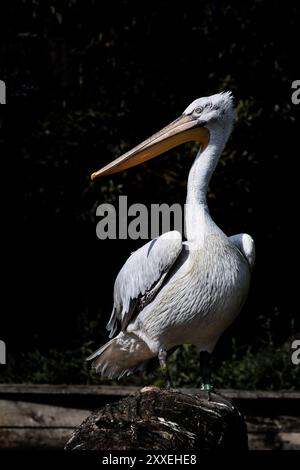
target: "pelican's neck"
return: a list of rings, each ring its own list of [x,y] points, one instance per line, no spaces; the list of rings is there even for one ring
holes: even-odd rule
[[[203,151],[199,150],[189,173],[188,181],[186,207],[186,233],[188,242],[202,242],[205,234],[210,233],[222,232],[213,221],[210,216],[207,204],[207,192],[209,183],[224,147],[227,139],[217,133],[211,133],[209,144]]]

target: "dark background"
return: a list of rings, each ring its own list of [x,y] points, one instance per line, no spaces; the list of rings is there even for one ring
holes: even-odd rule
[[[286,222],[287,208],[294,202],[293,185],[285,185],[284,169],[294,170],[295,164],[297,106],[291,103],[291,83],[298,78],[297,44],[299,25],[298,2],[255,1],[241,2],[216,1],[178,2],[157,2],[76,0],[10,1],[1,31],[0,58],[0,77],[7,83],[7,101],[1,133],[5,161],[13,162],[12,177],[3,177],[5,188],[2,203],[8,214],[3,216],[3,231],[9,240],[3,244],[3,309],[1,316],[0,338],[7,342],[9,365],[1,370],[0,380],[23,381],[76,382],[93,380],[83,361],[87,353],[106,339],[104,328],[111,311],[114,278],[130,253],[145,241],[99,241],[96,236],[96,207],[103,202],[115,202],[119,195],[128,195],[129,202],[154,203],[185,203],[187,175],[195,149],[190,145],[180,147],[159,158],[125,173],[91,183],[90,174],[177,117],[193,99],[225,90],[233,90],[237,107],[237,124],[211,183],[209,204],[213,218],[227,234],[249,232],[256,241],[257,259],[250,296],[242,314],[220,342],[216,353],[221,385],[270,388],[295,388],[295,367],[290,364],[290,343],[299,330],[299,313],[290,302],[293,292],[288,270],[284,265],[286,258],[294,260],[293,236],[283,240],[284,232],[294,230],[292,219]],[[192,363],[189,349],[184,349],[176,362]],[[237,364],[243,365],[235,380]],[[187,376],[183,383],[195,380]]]

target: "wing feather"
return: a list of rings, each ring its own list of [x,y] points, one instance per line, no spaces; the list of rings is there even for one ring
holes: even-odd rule
[[[114,287],[114,307],[109,321],[106,328],[110,333],[109,338],[115,335],[119,325],[123,331],[130,321],[141,299],[153,289],[152,295],[148,295],[148,301],[151,301],[162,285],[166,275],[178,257],[182,249],[182,239],[181,234],[177,231],[172,231],[166,233],[144,245],[130,256],[117,276]]]

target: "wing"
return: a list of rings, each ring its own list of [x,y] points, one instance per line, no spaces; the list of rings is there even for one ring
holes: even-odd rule
[[[167,274],[182,250],[182,238],[180,233],[176,231],[172,231],[166,233],[144,245],[130,256],[117,276],[114,287],[114,304],[111,316],[106,328],[110,333],[109,338],[113,337],[119,326],[124,330],[136,312],[138,305],[143,307],[153,299],[161,287]]]
[[[255,260],[255,245],[254,241],[250,235],[243,233],[235,235],[229,237],[229,239],[240,251],[244,256],[248,262],[249,264],[250,270],[252,271],[254,266]]]

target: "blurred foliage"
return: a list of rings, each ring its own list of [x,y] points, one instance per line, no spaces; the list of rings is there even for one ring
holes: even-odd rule
[[[105,327],[110,312],[114,278],[130,252],[139,247],[144,241],[99,241],[95,234],[97,206],[103,202],[117,202],[119,195],[128,195],[128,203],[185,203],[187,175],[195,149],[193,145],[183,146],[162,157],[137,168],[91,184],[89,174],[178,116],[192,99],[226,89],[233,90],[237,105],[237,122],[211,183],[208,198],[212,216],[227,234],[247,232],[254,237],[257,247],[257,261],[250,295],[242,315],[225,335],[216,351],[216,361],[227,360],[218,369],[216,381],[229,386],[293,387],[293,371],[286,372],[282,362],[282,376],[278,378],[274,369],[262,379],[269,360],[274,368],[284,356],[286,341],[300,331],[299,316],[294,305],[290,305],[292,277],[288,278],[288,292],[284,291],[280,249],[284,245],[282,229],[283,216],[294,199],[292,183],[284,189],[282,164],[293,172],[295,150],[298,146],[296,124],[300,108],[291,104],[291,83],[298,77],[297,62],[293,52],[298,34],[299,3],[262,0],[243,2],[201,0],[177,4],[169,1],[145,3],[132,0],[101,2],[94,0],[12,0],[8,5],[7,20],[0,32],[0,71],[7,84],[7,107],[0,143],[6,146],[10,160],[22,161],[17,171],[23,192],[23,222],[17,221],[10,237],[11,291],[6,312],[1,320],[0,336],[8,345],[9,363],[0,380],[83,382],[95,379],[87,371],[84,361],[86,350],[106,341]],[[183,347],[175,356],[189,377],[173,372],[178,384],[196,381],[197,371],[190,348]],[[18,186],[11,183],[6,201],[12,203],[12,215],[20,205]],[[265,341],[267,321],[276,347]],[[230,345],[232,336],[240,353],[236,355]]]
[[[258,390],[296,390],[300,381],[300,368],[291,363],[292,348],[291,350],[292,338],[277,348],[271,340],[263,349],[255,352],[250,345],[244,353],[239,352],[234,337],[232,343],[231,355],[224,361],[220,360],[213,364],[213,383],[216,388],[224,388]],[[12,355],[4,375],[0,378],[0,382],[46,383],[55,384],[67,383],[86,384],[117,384],[118,381],[100,377],[90,370],[90,365],[83,360],[92,352],[91,344],[88,343],[76,350],[59,351],[55,349],[50,350],[44,355],[37,349],[27,353],[16,353]],[[169,368],[174,388],[185,387],[200,387],[201,383],[198,354],[192,345],[183,345],[174,352],[169,360]],[[147,375],[141,374],[122,379],[122,385],[134,385],[141,386],[150,385],[165,386],[162,372],[158,368]]]
[[[292,390],[299,389],[300,377],[300,368],[291,363],[291,356],[292,352],[291,347],[292,340],[290,339],[280,346],[276,348],[273,344],[269,344],[255,353],[250,345],[245,352],[238,354],[236,346],[235,338],[232,339],[232,353],[225,361],[221,361],[215,365],[213,376],[213,383],[216,388],[250,389],[265,390],[280,390],[285,389]],[[176,351],[170,362],[171,370],[175,379],[173,384],[177,387],[199,387],[201,384],[201,378],[199,375],[199,358],[194,348],[188,345],[184,345],[181,349]]]

